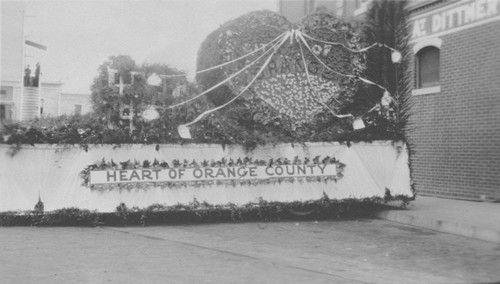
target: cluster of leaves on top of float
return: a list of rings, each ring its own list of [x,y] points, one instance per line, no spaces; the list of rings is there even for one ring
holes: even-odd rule
[[[3,143],[20,145],[21,144],[78,144],[82,145],[91,144],[145,144],[168,143],[184,143],[188,141],[180,138],[177,132],[177,126],[183,122],[180,117],[196,117],[195,109],[203,109],[203,105],[199,103],[183,106],[178,112],[179,116],[172,115],[168,116],[162,112],[159,120],[148,122],[141,121],[136,124],[136,129],[130,134],[127,126],[110,128],[93,114],[36,119],[32,121],[12,123],[4,126],[1,139]],[[191,129],[193,139],[188,142],[195,143],[239,144],[251,149],[259,145],[282,143],[293,143],[327,141],[362,141],[385,140],[397,140],[402,139],[399,133],[380,132],[378,127],[373,126],[357,131],[344,131],[342,127],[336,126],[331,126],[327,120],[318,123],[307,128],[288,131],[279,128],[280,124],[272,125],[261,125],[251,122],[250,127],[256,131],[242,131],[241,126],[216,114],[200,122]],[[341,124],[346,128],[350,126],[348,121]],[[380,127],[383,131],[385,127]]]
[[[191,96],[197,92],[195,84],[188,82],[183,76],[173,77],[184,73],[165,65],[149,65],[138,67],[129,56],[113,56],[99,67],[99,73],[93,82],[91,98],[92,110],[91,114],[39,118],[32,121],[15,122],[3,126],[2,139],[4,143],[17,144],[33,144],[37,143],[58,144],[110,144],[133,143],[179,143],[181,140],[177,133],[177,126],[195,117],[202,111],[210,108],[206,100],[200,99],[171,110],[158,109],[160,115],[159,119],[147,122],[140,115],[149,105],[167,106]],[[227,143],[219,127],[213,126],[218,120],[213,117],[200,123],[197,127],[203,130],[204,135],[195,135],[196,142]],[[126,78],[128,84],[124,86],[123,93],[119,94],[119,86],[113,82],[108,81],[113,79],[108,75],[108,67],[116,70],[118,75]],[[153,73],[175,76],[165,79],[161,87],[147,85],[146,78]],[[124,106],[129,107],[129,112],[133,112],[132,124],[121,116]],[[142,76],[135,76],[132,81],[133,72],[142,72]],[[174,96],[174,89],[182,90],[179,96]]]
[[[365,86],[353,77],[338,75],[343,74],[359,76],[364,74],[366,57],[363,53],[352,52],[339,45],[330,45],[306,39],[309,45],[317,51],[316,55],[304,49],[304,59],[316,90],[314,93],[302,86],[307,85],[306,75],[301,77],[295,74],[306,73],[298,43],[286,44],[279,49],[268,65],[250,88],[230,106],[220,111],[227,121],[233,121],[233,127],[244,133],[252,133],[256,136],[265,137],[266,142],[315,141],[369,141],[377,139],[404,140],[403,133],[394,122],[394,110],[380,108],[368,113],[380,100],[382,92]],[[198,69],[204,69],[235,59],[265,44],[292,26],[284,17],[268,11],[253,12],[226,23],[210,34],[202,44],[198,57]],[[319,40],[338,42],[352,49],[359,49],[370,44],[362,39],[361,31],[342,21],[328,14],[314,14],[304,18],[298,26],[301,31]],[[255,75],[259,66],[253,66],[230,82],[215,89],[208,94],[208,99],[217,106],[235,97]],[[244,67],[258,57],[258,53],[212,72],[201,73],[197,77],[201,89],[206,90]],[[363,119],[369,127],[354,132],[351,118],[339,119],[332,114],[331,109],[338,114],[350,113]],[[329,86],[329,92],[335,95],[329,97],[321,96],[321,86],[328,86],[325,82],[334,82],[335,89]],[[302,110],[318,108],[318,96],[322,97],[327,107],[321,107],[321,111],[311,112]],[[330,66],[331,71],[318,62],[316,56]],[[290,84],[293,79],[302,82]],[[295,78],[288,78],[290,74],[294,74]],[[290,90],[296,86],[298,91]],[[302,112],[303,116],[294,115]],[[310,95],[302,96],[303,92]]]
[[[324,123],[320,129],[315,126],[326,121],[337,134],[352,130],[350,123],[345,123],[332,115],[329,110],[341,114],[346,106],[353,102],[352,98],[358,87],[358,82],[352,78],[337,74],[360,75],[364,69],[364,54],[347,51],[343,46],[324,44],[307,39],[308,43],[318,54],[314,55],[303,46],[301,51],[299,42],[295,39],[291,39],[278,49],[258,78],[254,78],[270,53],[259,59],[262,51],[210,72],[198,74],[197,79],[202,90],[207,90],[230,75],[243,71],[232,80],[210,92],[207,97],[215,104],[219,105],[233,98],[249,84],[253,82],[237,101],[240,110],[236,112],[223,110],[227,119],[247,122],[238,124],[242,131],[258,131],[266,126],[276,126],[287,131],[310,137],[326,130]],[[259,11],[250,13],[228,22],[210,34],[202,44],[198,56],[198,69],[204,69],[234,60],[259,48],[263,48],[284,32],[291,29],[293,25],[282,16],[269,11]],[[359,33],[347,23],[328,14],[314,14],[303,19],[299,26],[301,31],[320,40],[338,42],[357,50],[362,46]],[[331,71],[317,61],[317,57],[330,66]],[[306,76],[305,64],[310,76]],[[259,129],[255,129],[253,125],[259,125]],[[309,78],[314,86],[309,85]],[[258,60],[255,64],[251,65],[254,60]]]
[[[181,76],[164,78],[164,85],[159,87],[147,85],[146,78],[153,73],[168,75],[180,75],[184,73],[171,67],[163,65],[136,66],[135,62],[128,56],[116,56],[109,59],[99,67],[99,73],[93,83],[91,100],[93,112],[87,115],[65,116],[54,118],[40,118],[33,121],[12,123],[3,126],[0,142],[12,144],[33,144],[37,143],[58,144],[118,144],[133,143],[144,144],[189,142],[180,138],[177,132],[177,126],[192,120],[201,113],[225,102],[235,95],[234,91],[240,89],[244,78],[234,84],[225,84],[204,96],[172,109],[166,109],[170,105],[188,99],[199,93],[198,87]],[[257,96],[246,96],[235,101],[227,107],[209,115],[204,119],[191,126],[192,143],[239,144],[251,149],[259,145],[292,142],[397,140],[404,140],[403,130],[407,118],[392,109],[375,111],[366,113],[381,97],[380,91],[372,88],[359,88],[359,84],[346,79],[342,83],[344,94],[336,98],[344,110],[356,116],[361,116],[367,125],[365,129],[354,131],[352,127],[352,119],[340,119],[333,116],[327,111],[320,112],[310,120],[299,125]],[[229,33],[225,30],[234,23],[229,22],[208,36],[199,51],[198,69],[220,64],[224,54],[220,52],[220,44],[230,39],[234,31]],[[226,70],[215,69],[197,78],[200,89],[204,90],[227,77],[228,73],[234,66]],[[132,80],[133,70],[143,74],[124,87],[123,95],[119,95],[118,86],[109,83],[108,68],[114,69],[128,79]],[[159,106],[159,119],[146,121],[139,115],[150,105]],[[130,106],[135,115],[132,119],[133,130],[130,129],[130,123],[120,117],[120,108],[125,105]],[[357,74],[361,73],[364,58],[357,57],[354,69],[341,69]],[[277,27],[287,26],[282,17],[272,15],[271,19]],[[315,16],[304,20],[304,25],[314,27],[317,20],[326,18]],[[328,40],[319,28],[316,33],[306,28],[305,31],[323,40]],[[361,46],[359,36],[351,36],[353,47]],[[253,36],[268,38],[271,30]],[[174,95],[179,86],[184,86],[183,93],[179,96]],[[263,15],[268,18],[270,12],[257,12],[249,15]],[[323,69],[316,72],[327,76],[333,75]],[[344,27],[342,23],[327,17],[340,27]],[[381,83],[397,84],[400,82],[388,82],[383,78]],[[347,68],[347,63],[338,65]],[[398,43],[404,48],[404,41]],[[387,86],[392,92],[393,88]]]

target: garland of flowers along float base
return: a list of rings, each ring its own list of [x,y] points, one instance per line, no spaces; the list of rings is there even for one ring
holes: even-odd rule
[[[254,159],[247,157],[243,159],[239,158],[235,160],[223,158],[218,161],[210,160],[212,161],[203,160],[200,164],[195,160],[190,162],[186,159],[182,162],[176,159],[172,160],[171,165],[167,162],[154,159],[154,161],[144,160],[141,164],[138,160],[121,162],[107,161],[103,158],[100,162],[95,163],[86,167],[80,174],[83,180],[82,185],[86,186],[93,190],[132,189],[146,189],[158,187],[163,188],[197,187],[209,185],[254,185],[287,182],[293,183],[307,181],[326,182],[330,180],[336,181],[342,177],[342,173],[345,165],[333,157],[327,156],[321,159],[321,155],[313,158],[305,157],[303,161],[296,156],[293,160],[283,158],[264,160]],[[174,181],[162,182],[131,182],[107,184],[100,184],[96,185],[90,184],[90,172],[101,170],[119,170],[142,169],[163,169],[182,168],[227,167],[238,166],[242,167],[257,166],[268,166],[268,167],[285,165],[317,165],[320,164],[335,164],[337,175],[305,177],[272,177],[264,179],[236,180],[237,179],[225,180]]]

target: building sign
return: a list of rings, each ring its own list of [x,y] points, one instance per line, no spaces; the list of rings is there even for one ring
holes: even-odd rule
[[[130,183],[158,183],[208,181],[215,181],[234,180],[238,181],[245,180],[259,180],[289,178],[328,177],[335,179],[339,177],[339,166],[337,163],[327,164],[321,164],[303,165],[285,165],[263,166],[245,166],[223,167],[172,168],[147,168],[120,170],[100,170],[90,171],[90,185]]]
[[[465,0],[447,6],[415,17],[411,19],[412,40],[416,40],[424,37],[433,35],[436,36],[443,34],[449,33],[493,20],[500,19],[500,0]]]

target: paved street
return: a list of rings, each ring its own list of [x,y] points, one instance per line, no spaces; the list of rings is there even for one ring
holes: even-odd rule
[[[359,220],[339,221],[221,224],[180,226],[117,228],[0,228],[0,283],[492,283],[500,281],[500,245],[379,220],[363,219]]]

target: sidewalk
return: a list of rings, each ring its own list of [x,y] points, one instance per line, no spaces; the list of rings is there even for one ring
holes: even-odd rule
[[[423,196],[417,196],[416,200],[411,202],[409,206],[405,209],[399,208],[400,203],[389,204],[385,206],[387,208],[375,213],[378,218],[415,226],[422,227],[442,232],[454,234],[491,242],[500,243],[500,203],[479,202],[458,200]]]

